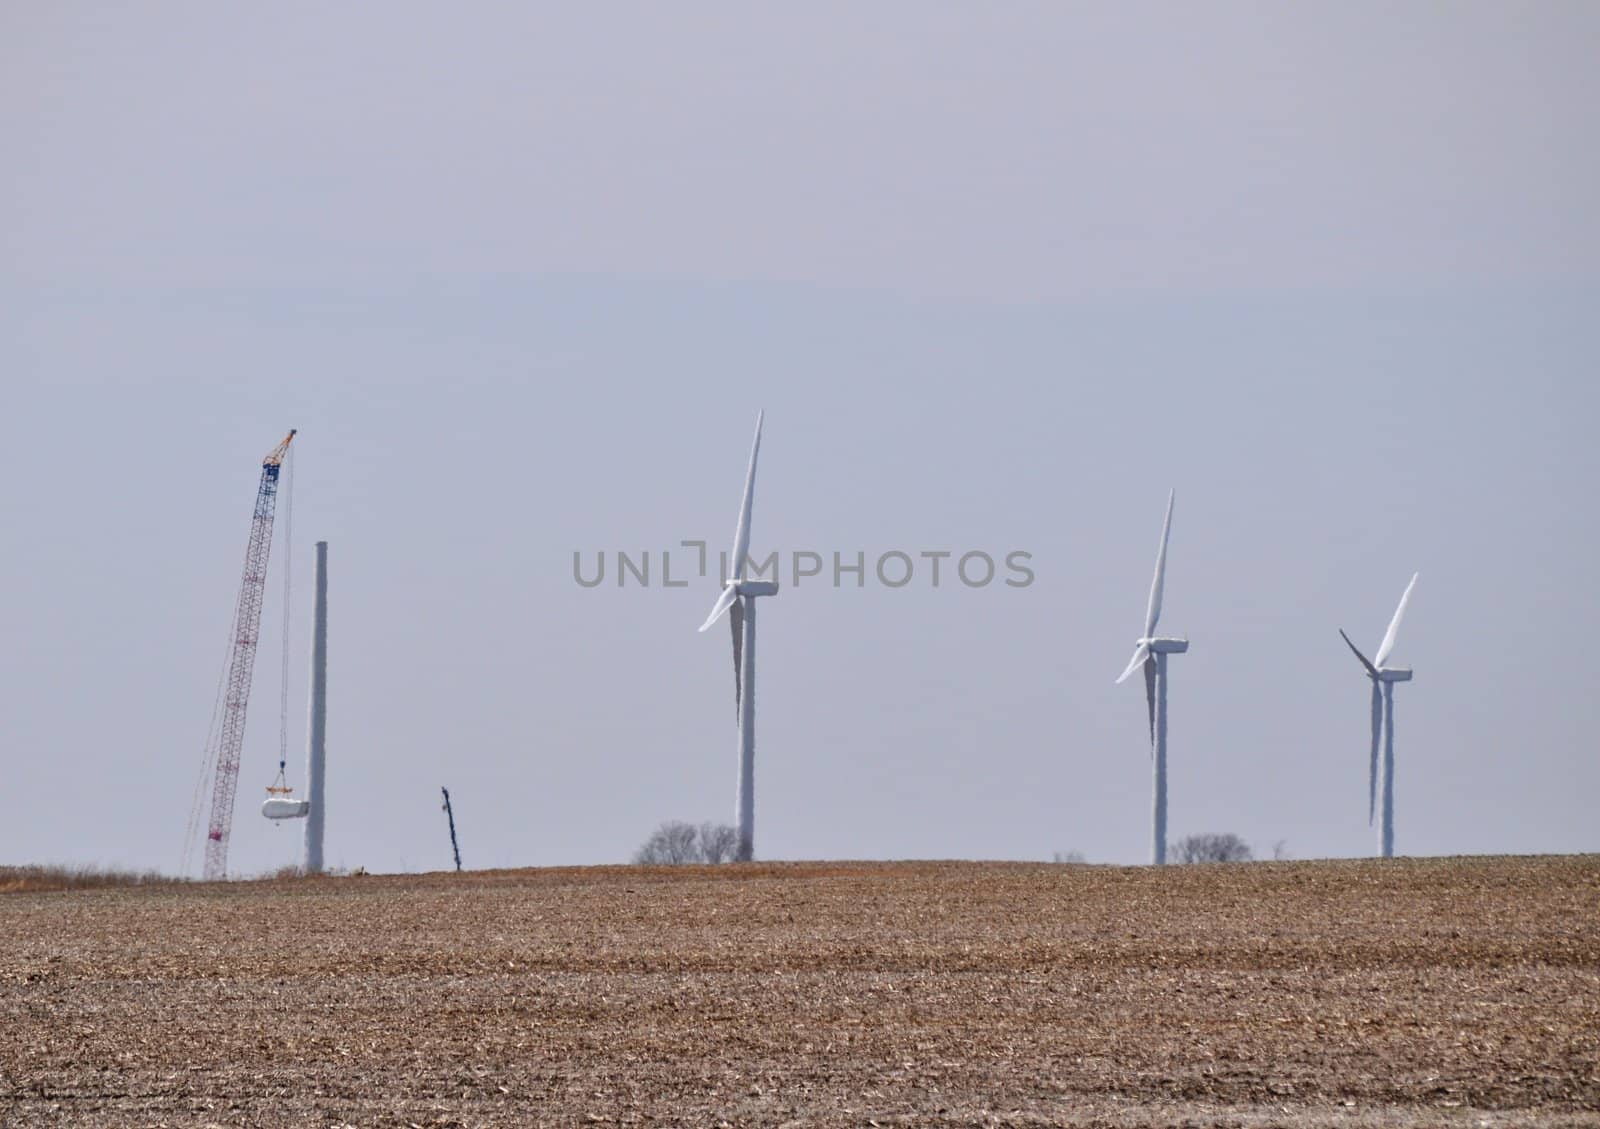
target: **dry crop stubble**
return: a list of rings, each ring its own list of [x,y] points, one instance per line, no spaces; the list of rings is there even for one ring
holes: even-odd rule
[[[314,879],[9,894],[0,898],[0,1124],[754,1124],[1145,1124],[1600,1124],[1600,858],[1582,857],[1268,863],[1162,869],[974,863],[760,864],[711,868],[596,868]]]

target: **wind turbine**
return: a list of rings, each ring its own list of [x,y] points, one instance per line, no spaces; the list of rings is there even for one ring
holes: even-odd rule
[[[756,598],[776,595],[777,583],[746,579],[754,483],[764,414],[759,412],[734,540],[731,568],[723,590],[699,631],[705,632],[730,610],[734,662],[739,759],[738,764],[736,861],[749,861],[753,858],[755,717]]]
[[[1116,681],[1120,684],[1142,665],[1145,678],[1154,774],[1152,862],[1162,866],[1166,860],[1167,791],[1167,658],[1169,654],[1186,652],[1189,644],[1185,638],[1156,637],[1155,632],[1161,611],[1167,550],[1175,495],[1174,490],[1169,496],[1143,634],[1136,642],[1136,649],[1130,663]]]
[[[1379,837],[1381,858],[1393,857],[1393,796],[1394,762],[1393,687],[1396,683],[1413,679],[1412,668],[1389,668],[1385,664],[1395,644],[1399,626],[1419,574],[1414,573],[1403,594],[1372,662],[1364,656],[1341,628],[1340,634],[1362,665],[1372,683],[1371,714],[1371,748],[1369,762],[1369,826],[1373,821],[1378,805],[1379,783],[1381,779],[1381,804],[1382,816]],[[1384,751],[1380,773],[1380,731]]]

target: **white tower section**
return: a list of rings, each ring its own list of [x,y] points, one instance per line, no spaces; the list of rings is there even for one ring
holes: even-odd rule
[[[304,843],[304,871],[316,874],[324,869],[326,692],[327,640],[327,541],[318,541],[315,548],[314,589],[314,619],[312,635],[307,760],[308,802]]]

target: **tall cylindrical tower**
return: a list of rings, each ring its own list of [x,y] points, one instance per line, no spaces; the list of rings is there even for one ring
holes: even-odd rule
[[[309,804],[305,827],[304,868],[307,873],[318,873],[324,869],[325,779],[327,624],[327,541],[318,541],[315,546],[314,589],[314,620],[312,633],[307,761],[308,798]]]
[[[738,838],[734,861],[749,861],[753,860],[754,790],[756,600],[753,596],[740,596],[743,606],[740,688],[740,720],[738,784],[736,817]]]
[[[1160,866],[1166,864],[1168,807],[1167,792],[1167,653],[1159,650],[1156,654],[1156,690],[1155,743],[1153,759],[1154,785],[1153,789],[1152,864]]]

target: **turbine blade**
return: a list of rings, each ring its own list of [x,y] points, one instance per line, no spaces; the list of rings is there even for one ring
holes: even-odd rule
[[[749,546],[753,493],[764,413],[758,411],[758,417],[734,540],[729,580],[734,581],[744,579],[744,568]]]
[[[1375,807],[1383,703],[1381,684],[1374,678],[1372,694],[1372,718],[1371,749],[1369,763],[1369,827],[1372,823],[1375,815]]]
[[[704,632],[714,625],[735,601],[738,595],[736,586],[731,582],[722,591],[705,621],[697,630]]]
[[[1169,495],[1169,501],[1165,517],[1154,577],[1147,610],[1147,619],[1144,633],[1145,637],[1152,637],[1160,615],[1164,585],[1164,574],[1175,493],[1174,489]]]
[[[731,607],[729,616],[732,632],[736,703],[736,723],[739,717],[739,712],[742,708],[742,629],[744,614],[742,602],[735,601]]]
[[[1376,678],[1378,673],[1376,666],[1365,657],[1353,643],[1341,627],[1340,632],[1341,636],[1358,659],[1371,677]]]
[[[1122,683],[1143,663],[1150,654],[1148,645],[1142,642],[1137,647],[1132,659],[1126,668],[1116,680],[1117,685]]]
[[[1414,573],[1402,596],[1382,642],[1375,656],[1375,664],[1381,668],[1385,663],[1394,646],[1399,626],[1419,574]]]
[[[1156,683],[1157,664],[1154,654],[1149,654],[1146,658],[1143,665],[1147,696],[1147,700],[1151,746],[1151,755],[1153,756],[1155,745]]]

